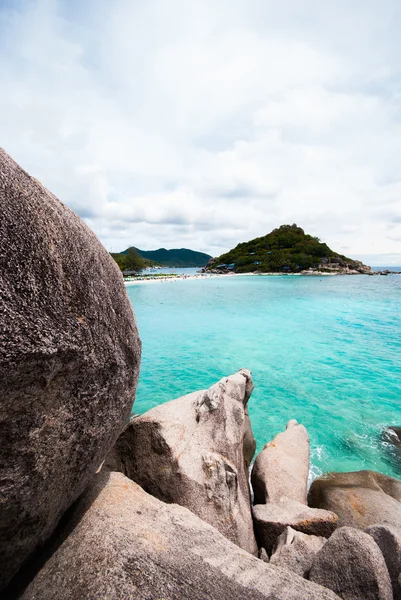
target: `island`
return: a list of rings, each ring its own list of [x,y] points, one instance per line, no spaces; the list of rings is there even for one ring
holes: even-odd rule
[[[256,238],[248,242],[239,243],[236,247],[228,252],[210,260],[204,268],[204,272],[223,273],[266,273],[337,274],[373,274],[371,267],[333,251],[317,237],[305,233],[303,229],[295,224],[291,225],[283,225],[262,237]]]

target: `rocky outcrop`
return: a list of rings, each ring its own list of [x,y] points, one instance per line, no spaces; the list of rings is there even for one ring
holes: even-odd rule
[[[330,591],[307,581],[283,569],[272,567],[238,548],[213,528],[183,507],[165,504],[144,492],[140,487],[119,473],[101,473],[95,484],[80,501],[73,516],[72,532],[61,544],[25,591],[22,600],[59,600],[61,589],[63,597],[72,600],[126,599],[145,600],[160,598],[164,600],[257,600],[333,600],[338,597]]]
[[[345,473],[330,473],[315,480],[312,485],[309,493],[308,500],[310,506],[335,512],[339,517],[339,526],[349,526],[364,529],[372,525],[388,522],[401,525],[401,481],[377,472],[367,471]]]
[[[288,526],[278,538],[270,559],[270,564],[285,568],[303,577],[307,576],[309,572],[316,554],[323,546],[327,542],[326,538],[312,535],[307,535],[291,528]]]
[[[0,150],[0,385],[1,401],[0,490],[1,500],[0,523],[0,589],[5,585],[36,546],[49,536],[62,514],[83,490],[111,447],[129,416],[135,393],[140,359],[140,342],[131,306],[126,294],[120,272],[110,256],[84,222],[16,164],[4,151]]]
[[[247,409],[247,403],[253,389],[251,374],[245,369],[221,380],[206,391],[196,392],[159,406],[134,419],[118,441],[116,451],[119,456],[119,461],[124,464],[123,473],[144,488],[147,492],[164,501],[184,506],[215,527],[230,540],[249,552],[257,555],[257,547],[253,531],[248,476],[249,465],[255,450],[255,445]]]
[[[324,510],[310,508],[302,504],[284,497],[277,503],[260,504],[253,507],[253,515],[256,535],[259,545],[265,548],[269,556],[276,543],[277,539],[283,532],[288,527],[306,534],[328,538],[333,532],[337,525],[337,515],[331,512]]]
[[[327,537],[334,531],[337,523],[337,516],[330,512],[311,509],[306,505],[310,455],[310,446],[308,434],[304,426],[298,424],[296,420],[290,420],[285,431],[278,434],[272,441],[268,443],[257,457],[254,464],[251,477],[254,494],[255,505],[253,509],[254,525],[258,543],[270,554],[278,538],[287,527],[308,534]]]
[[[399,581],[399,577],[401,573],[401,527],[389,524],[372,526],[366,529],[366,533],[370,535],[375,541],[379,547],[383,555],[390,575],[393,591],[394,600],[401,600],[401,587]]]
[[[344,527],[337,530],[326,543],[316,556],[309,575],[310,580],[320,584],[332,590],[344,600],[392,600],[392,591],[389,574],[383,557],[378,546],[372,538],[364,532],[348,527]]]
[[[306,505],[307,497],[307,485],[309,469],[310,451],[309,437],[305,427],[293,420],[288,423],[285,431],[280,433],[270,442],[264,448],[258,455],[253,466],[251,479],[254,493],[255,504],[263,504],[269,502],[278,502],[283,496]]]

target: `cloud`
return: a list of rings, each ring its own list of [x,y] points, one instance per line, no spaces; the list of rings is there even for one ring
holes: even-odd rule
[[[119,250],[131,244],[145,248],[186,246],[216,254],[250,238],[264,234],[280,224],[295,222],[339,251],[361,255],[387,254],[396,257],[400,253],[401,131],[401,16],[397,0],[359,0],[320,4],[316,0],[275,2],[267,0],[203,0],[150,0],[145,3],[120,0],[111,3],[106,0],[22,0],[0,5],[0,126],[2,145],[16,160],[86,220],[109,249]]]

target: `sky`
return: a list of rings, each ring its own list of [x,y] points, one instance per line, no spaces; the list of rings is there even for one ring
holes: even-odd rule
[[[186,247],[216,255],[284,224],[298,223],[308,233],[319,237],[335,250],[373,265],[401,265],[401,2],[395,0],[112,0],[0,0],[0,144],[11,156],[85,220],[111,252],[133,245],[142,249]]]

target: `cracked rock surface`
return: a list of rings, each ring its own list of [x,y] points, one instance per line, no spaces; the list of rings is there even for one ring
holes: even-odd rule
[[[59,600],[61,596],[70,600],[151,600],[155,599],[174,600],[250,600],[339,600],[335,594],[284,569],[268,565],[237,547],[213,528],[184,507],[162,503],[120,473],[102,472],[75,508],[69,527],[71,532],[58,547],[22,595],[22,600]]]
[[[161,405],[134,419],[120,437],[107,463],[108,467],[121,470],[125,475],[140,485],[149,493],[166,502],[179,504],[186,507],[217,529],[230,540],[248,552],[257,555],[257,548],[252,521],[248,469],[255,450],[255,444],[248,415],[247,404],[253,388],[251,373],[245,369],[222,379],[207,390],[199,391]]]

